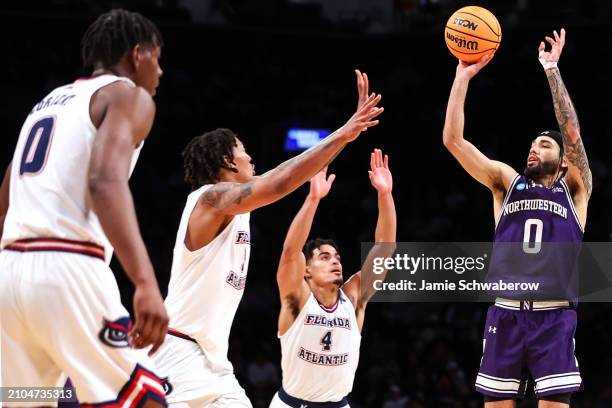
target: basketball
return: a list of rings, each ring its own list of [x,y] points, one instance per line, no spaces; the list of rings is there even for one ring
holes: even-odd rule
[[[498,48],[501,41],[501,27],[496,17],[489,10],[476,6],[467,6],[458,10],[448,19],[445,29],[445,41],[448,48],[454,56],[467,63],[472,63],[476,62],[484,55],[489,53],[493,54]]]

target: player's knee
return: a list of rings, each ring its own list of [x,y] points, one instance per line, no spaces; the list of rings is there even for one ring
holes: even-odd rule
[[[561,393],[563,394],[558,394],[545,397],[541,399],[538,404],[538,408],[566,408],[570,406],[571,397],[571,393]]]
[[[142,408],[164,408],[167,406],[156,400],[150,399],[149,399],[143,404]]]
[[[484,399],[484,408],[516,408],[516,401],[514,400],[499,398],[487,396],[485,394]]]

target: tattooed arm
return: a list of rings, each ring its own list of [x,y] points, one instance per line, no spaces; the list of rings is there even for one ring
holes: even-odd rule
[[[384,110],[375,106],[382,100],[380,95],[372,94],[359,103],[357,110],[347,123],[317,145],[307,150],[301,154],[281,164],[274,169],[246,183],[234,183],[222,182],[215,185],[202,195],[200,203],[213,209],[218,213],[226,215],[233,215],[248,212],[276,201],[290,193],[306,182],[336,157],[348,143],[356,139],[362,131],[377,124],[376,117]],[[360,99],[365,91],[367,96],[367,87],[359,86]]]
[[[567,158],[570,164],[567,177],[571,180],[574,185],[580,189],[584,189],[588,199],[592,192],[592,175],[584,146],[580,134],[580,128],[576,112],[573,105],[558,68],[546,69],[547,78],[551,89],[555,111],[557,119],[563,139],[564,147]]]
[[[588,201],[592,192],[592,175],[580,132],[580,127],[576,112],[557,65],[560,56],[565,42],[565,30],[562,29],[560,35],[554,30],[554,39],[548,36],[544,38],[551,46],[551,51],[545,52],[545,43],[541,42],[539,48],[539,59],[544,67],[551,91],[556,116],[563,139],[565,154],[568,160],[568,170],[566,178],[581,223],[585,226]]]
[[[544,37],[551,46],[551,51],[545,53],[545,43],[541,42],[539,48],[539,58],[544,67],[551,91],[556,116],[563,139],[565,153],[569,162],[569,166],[567,178],[572,191],[573,196],[585,194],[587,201],[592,191],[592,176],[580,132],[580,127],[576,112],[559,70],[556,65],[560,57],[565,41],[565,31],[563,28],[559,36],[556,31],[553,32],[554,38]]]

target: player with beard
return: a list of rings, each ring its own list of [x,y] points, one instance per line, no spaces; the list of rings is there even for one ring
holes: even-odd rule
[[[374,275],[372,271],[374,257],[390,257],[395,249],[396,225],[396,214],[392,194],[392,176],[388,166],[388,157],[376,148],[371,157],[369,176],[373,187],[377,190],[379,212],[375,235],[375,245],[364,262],[362,271],[357,272],[343,285],[342,266],[337,246],[333,241],[317,238],[306,243],[319,202],[328,194],[335,176],[331,175],[326,179],[326,168],[311,179],[310,192],[291,225],[287,234],[277,272],[277,279],[281,301],[278,329],[282,353],[281,363],[283,375],[282,386],[272,401],[270,407],[325,407],[332,408],[349,406],[345,396],[351,391],[359,357],[359,350],[366,305],[374,292],[372,284],[373,278],[384,279],[384,274]]]
[[[565,41],[565,29],[559,35],[555,30],[554,38],[544,37],[552,49],[545,52],[545,42],[540,42],[539,59],[544,68],[550,87],[560,132],[542,131],[532,142],[524,173],[520,175],[508,165],[488,158],[463,137],[465,99],[469,82],[491,59],[488,55],[472,66],[459,62],[449,99],[443,136],[444,144],[468,173],[492,191],[496,224],[494,246],[502,248],[502,243],[519,243],[523,253],[518,256],[516,251],[497,251],[491,260],[488,278],[503,279],[509,276],[537,277],[550,293],[563,293],[564,288],[574,275],[579,245],[582,241],[592,187],[592,178],[581,136],[577,115],[557,66]],[[516,407],[516,399],[524,397],[528,372],[534,381],[534,390],[541,408],[568,407],[572,393],[582,389],[582,382],[574,352],[574,336],[577,322],[571,296],[532,300],[527,296],[521,299],[498,298],[487,314],[482,362],[476,382],[476,389],[484,395],[486,408]],[[543,245],[552,242],[565,244]]]

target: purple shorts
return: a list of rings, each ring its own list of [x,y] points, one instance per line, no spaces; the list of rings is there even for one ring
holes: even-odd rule
[[[476,383],[476,390],[485,395],[498,398],[517,399],[524,397],[529,379],[533,379],[535,393],[538,398],[561,393],[575,392],[582,389],[582,381],[574,352],[575,344],[574,337],[577,323],[576,310],[569,308],[560,308],[545,310],[521,310],[491,305],[488,310],[484,332],[483,355]]]

